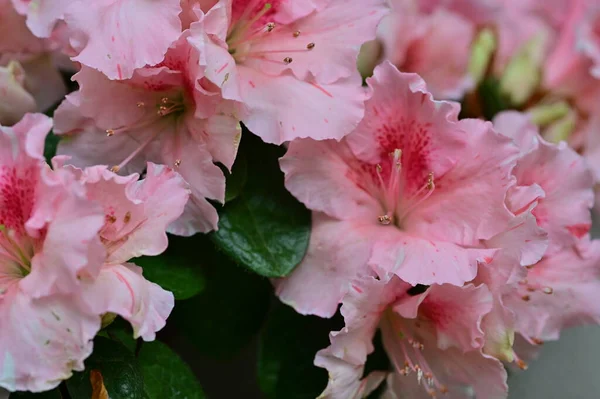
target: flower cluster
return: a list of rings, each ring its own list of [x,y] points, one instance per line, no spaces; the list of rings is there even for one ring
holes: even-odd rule
[[[288,192],[313,213],[308,247],[300,263],[288,276],[272,279],[278,298],[301,314],[330,318],[340,311],[346,326],[329,334],[330,345],[316,353],[314,365],[327,369],[330,378],[321,398],[342,399],[366,397],[383,384],[383,398],[453,397],[507,398],[506,364],[525,369],[533,349],[559,337],[562,328],[600,322],[600,243],[589,236],[595,190],[600,184],[600,3],[593,0],[556,1],[362,0],[350,4],[345,0],[0,0],[0,214],[0,387],[13,391],[47,391],[83,368],[98,332],[117,315],[131,323],[135,337],[153,341],[175,305],[174,295],[144,277],[134,258],[161,255],[168,247],[167,233],[186,237],[219,230],[219,205],[226,200],[226,179],[235,165],[243,127],[266,143],[286,146],[279,163]],[[365,373],[365,364],[379,330],[391,368]],[[49,166],[43,152],[49,130],[61,139]],[[76,89],[69,92],[62,75],[70,75]],[[490,94],[498,101],[493,113],[488,110]],[[370,67],[372,74],[364,84],[360,74]],[[39,114],[55,105],[52,118]]]

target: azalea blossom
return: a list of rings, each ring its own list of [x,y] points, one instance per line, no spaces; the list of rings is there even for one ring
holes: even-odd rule
[[[430,14],[422,13],[415,2],[410,0],[392,0],[393,12],[384,18],[378,33],[378,38],[383,44],[383,58],[388,60],[398,67],[399,71],[418,73],[427,83],[429,89],[436,99],[461,99],[465,92],[472,89],[474,85],[474,81],[470,75],[469,66],[472,45],[476,35],[476,27],[475,23],[454,12],[439,8]]]
[[[368,82],[373,91],[372,98],[366,102],[366,116],[357,129],[340,142],[305,140],[293,141],[281,162],[287,189],[313,211],[313,227],[308,251],[302,262],[292,274],[278,283],[277,291],[281,299],[303,313],[332,316],[349,280],[367,265],[393,273],[411,285],[448,283],[460,286],[476,277],[477,263],[490,260],[495,250],[479,248],[480,241],[498,235],[515,216],[504,205],[507,191],[512,184],[511,170],[514,166],[518,150],[511,140],[495,132],[490,124],[477,120],[457,120],[458,106],[453,103],[434,101],[417,75],[400,73],[391,63],[382,63]]]
[[[76,53],[73,60],[102,72],[111,79],[127,79],[132,77],[135,69],[160,63],[171,44],[178,38],[182,30],[179,15],[182,11],[179,0],[105,0],[90,2],[82,0],[12,0],[18,10],[27,16],[27,25],[33,34],[43,38],[50,37],[61,23],[66,27],[69,44]]]
[[[206,78],[221,89],[223,98],[243,103],[246,112],[240,117],[248,128],[267,142],[280,144],[298,137],[311,137],[316,139],[341,138],[355,128],[363,115],[364,94],[360,84],[360,76],[355,67],[359,46],[374,37],[377,24],[387,10],[384,0],[364,0],[348,8],[347,1],[331,0],[317,2],[310,0],[290,1],[286,0],[264,1],[220,0],[204,14],[200,11],[199,21],[191,24],[191,42],[201,53],[200,64],[206,68]]]
[[[56,133],[67,136],[61,141],[58,152],[72,156],[71,164],[81,167],[97,164],[110,165],[115,172],[141,172],[148,161],[169,165],[177,170],[191,186],[192,196],[182,217],[169,228],[172,233],[188,236],[199,231],[206,232],[217,228],[218,217],[215,209],[206,198],[224,203],[225,179],[223,172],[213,161],[220,162],[228,168],[233,165],[242,131],[235,116],[235,108],[226,104],[217,94],[204,88],[204,81],[198,62],[198,52],[186,42],[187,33],[183,36],[170,48],[163,62],[155,67],[149,67],[137,70],[131,79],[112,81],[102,74],[84,66],[74,77],[80,85],[80,90],[68,96],[56,113]]]
[[[563,143],[551,144],[543,140],[528,116],[515,112],[506,112],[498,115],[493,123],[500,132],[512,137],[520,145],[521,153],[515,169],[516,185],[511,189],[507,198],[507,205],[524,221],[514,228],[522,231],[540,229],[548,233],[548,250],[533,241],[523,239],[526,235],[512,233],[512,241],[507,234],[497,236],[487,244],[505,248],[490,264],[481,269],[477,279],[486,283],[497,296],[494,310],[487,318],[495,319],[484,321],[486,332],[490,331],[489,344],[492,353],[506,360],[519,360],[512,348],[512,339],[506,337],[517,331],[531,344],[538,345],[545,340],[556,340],[563,328],[600,321],[600,309],[596,304],[596,293],[600,283],[600,256],[598,242],[589,240],[588,233],[591,223],[590,210],[593,204],[593,177],[583,158]],[[535,223],[532,227],[530,214],[534,217]],[[521,237],[520,242],[513,239]]]
[[[373,372],[361,381],[366,357],[374,350],[372,340],[377,328],[381,331],[384,348],[391,362],[384,398],[395,399],[406,396],[412,398],[444,396],[458,397],[507,398],[506,372],[500,361],[481,352],[484,340],[481,322],[492,306],[492,295],[484,285],[459,287],[451,285],[433,285],[420,294],[396,277],[386,275],[377,277],[371,276],[358,277],[351,282],[351,287],[342,302],[341,312],[345,321],[345,327],[340,331],[330,333],[331,346],[317,353],[315,360],[315,365],[327,368],[329,375],[328,385],[320,398],[339,399],[364,397],[366,388],[374,389],[381,380],[381,374],[387,370]]]
[[[10,391],[25,390],[37,392],[51,389],[72,375],[73,370],[83,370],[85,360],[92,351],[92,340],[101,327],[102,316],[109,312],[121,315],[133,325],[135,337],[152,340],[156,331],[163,327],[174,303],[173,295],[143,278],[140,267],[125,262],[136,256],[160,254],[167,247],[166,226],[180,215],[189,195],[186,185],[178,174],[166,167],[148,164],[146,179],[142,180],[136,175],[120,177],[101,166],[81,171],[61,166],[62,160],[56,157],[53,170],[45,162],[42,154],[46,135],[51,127],[51,119],[42,115],[28,114],[12,128],[0,127],[0,315],[3,327],[0,331],[0,386]]]

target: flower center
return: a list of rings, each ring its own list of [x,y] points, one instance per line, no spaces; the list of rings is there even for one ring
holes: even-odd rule
[[[376,164],[377,188],[380,194],[380,199],[384,211],[383,215],[378,216],[379,223],[383,225],[388,225],[393,224],[400,227],[410,213],[414,210],[431,196],[435,190],[435,181],[433,172],[429,172],[427,179],[421,187],[416,190],[412,195],[407,195],[408,193],[402,166],[402,150],[396,148],[390,155],[390,161],[385,167],[380,164]]]
[[[307,43],[300,40],[291,42],[284,36],[277,36],[282,40],[268,40],[272,32],[290,36],[295,39],[301,38],[301,32],[288,25],[279,25],[270,20],[274,12],[272,1],[261,6],[264,0],[250,0],[246,5],[239,1],[234,3],[233,14],[233,21],[228,32],[226,41],[228,46],[228,50],[238,64],[250,60],[259,60],[265,62],[287,65],[293,62],[293,53],[304,52],[314,49],[316,45],[314,42]]]
[[[408,376],[412,373],[416,374],[417,381],[430,396],[437,397],[438,392],[445,395],[449,390],[436,376],[423,353],[425,349],[424,345],[416,336],[411,333],[411,329],[403,325],[402,319],[390,308],[384,312],[380,327],[387,346],[387,351],[390,352],[390,358],[395,371],[402,376]],[[415,320],[415,326],[419,327],[419,321]],[[404,358],[404,362],[400,363],[400,358]]]
[[[25,277],[31,272],[31,260],[34,254],[34,247],[32,242],[28,239],[24,237],[19,237],[15,230],[10,229],[3,225],[0,225],[0,293],[1,295],[8,285]]]
[[[167,120],[168,118],[173,119],[172,123],[177,124],[176,119],[187,111],[185,96],[181,93],[169,96],[163,96],[153,104],[147,104],[144,102],[137,102],[137,107],[146,110],[140,118],[135,122],[129,125],[116,128],[107,129],[106,133],[109,138],[117,134],[127,134],[132,131],[141,129],[145,130],[154,125],[153,132],[146,137],[122,162],[112,167],[111,170],[116,173],[125,166],[138,155],[165,130],[156,127],[157,124]],[[174,165],[179,167],[180,160]]]

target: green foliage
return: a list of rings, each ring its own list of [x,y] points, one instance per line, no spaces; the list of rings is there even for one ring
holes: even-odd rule
[[[144,275],[147,279],[159,285],[166,290],[172,291],[176,299],[181,300],[190,298],[199,293],[205,288],[205,278],[202,271],[200,261],[204,256],[195,245],[196,240],[173,236],[169,236],[169,247],[164,253],[158,256],[153,256],[141,257],[133,260],[134,263],[142,267]]]
[[[149,399],[201,399],[205,398],[202,390],[196,378],[188,366],[166,345],[160,342],[157,341],[149,343],[145,343],[142,347],[138,355],[138,359],[142,372],[145,384],[145,389]]]
[[[218,358],[232,356],[247,344],[260,328],[267,312],[270,299],[271,286],[268,280],[248,272],[236,265],[226,256],[216,251],[213,244],[203,236],[198,236],[191,239],[205,261],[206,289],[198,295],[190,299],[178,302],[170,319],[171,323],[194,344],[201,353]]]
[[[72,398],[90,398],[92,394],[92,389],[90,381],[90,374],[91,370],[98,370],[102,375],[106,389],[111,399],[145,399],[143,378],[138,363],[133,354],[124,346],[118,342],[102,337],[97,337],[94,341],[94,349],[93,353],[85,362],[85,371],[76,373],[67,382],[67,388]]]
[[[220,214],[219,230],[211,234],[213,241],[228,255],[238,263],[262,276],[271,277],[282,277],[290,273],[303,257],[308,245],[311,223],[310,212],[287,191],[283,184],[283,175],[279,168],[278,158],[284,154],[282,148],[266,144],[246,132],[240,150],[247,161],[247,180],[243,190],[221,209]]]
[[[329,332],[339,330],[344,326],[340,316],[329,319],[324,319],[312,316],[303,316],[297,313],[291,308],[278,302],[273,308],[260,337],[260,344],[258,366],[258,376],[260,387],[269,399],[314,399],[323,391],[327,383],[327,370],[312,365],[317,351],[329,345]]]
[[[9,399],[62,399],[61,393],[58,388],[53,390],[41,393],[21,392],[10,393]]]
[[[60,138],[56,135],[51,132],[46,137],[44,152],[44,156],[49,163],[52,158],[56,155],[56,153],[57,148]]]

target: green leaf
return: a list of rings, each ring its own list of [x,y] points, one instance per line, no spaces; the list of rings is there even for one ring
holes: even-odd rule
[[[500,84],[496,79],[488,78],[489,79],[484,79],[478,89],[479,98],[480,98],[483,115],[487,120],[492,120],[496,114],[509,108],[506,100],[500,90]]]
[[[203,399],[205,396],[194,374],[183,360],[166,345],[163,343],[156,341],[149,343],[144,343],[138,355],[138,359],[144,379],[146,392],[149,399]]]
[[[22,392],[15,392],[10,394],[9,399],[62,399],[61,393],[58,388],[49,391],[40,393]]]
[[[227,256],[216,252],[214,245],[205,236],[200,235],[192,237],[196,242],[197,251],[205,259],[206,290],[191,299],[178,302],[170,319],[170,323],[175,326],[175,330],[183,335],[203,354],[221,359],[233,356],[253,338],[261,326],[268,310],[272,287],[268,280],[248,272],[234,264]]]
[[[101,334],[106,337],[116,341],[120,343],[128,349],[131,353],[135,353],[136,348],[138,340],[134,339],[133,330],[130,323],[118,316],[111,324],[101,331]]]
[[[166,290],[172,291],[176,299],[180,300],[189,298],[201,292],[205,287],[205,278],[201,269],[199,260],[202,259],[194,245],[194,239],[188,238],[169,236],[169,247],[164,253],[158,256],[153,256],[141,257],[134,260],[134,263],[143,268],[144,276],[149,280],[159,285]]]
[[[97,337],[94,342],[94,349],[93,353],[85,362],[85,371],[74,374],[67,382],[67,388],[72,398],[90,398],[92,393],[92,389],[90,381],[90,370],[98,370],[102,375],[105,386],[111,399],[144,399],[144,389],[143,378],[137,362],[133,354],[123,345],[115,341],[101,337]]]
[[[341,330],[343,323],[339,315],[331,319],[324,319],[313,316],[302,316],[286,305],[278,302],[270,314],[265,327],[261,333],[258,364],[258,378],[260,387],[269,399],[312,399],[318,396],[325,388],[328,379],[326,370],[313,365],[314,358],[317,351],[329,346],[329,332]]]
[[[283,175],[279,168],[278,159],[282,154],[281,148],[263,143],[257,138],[246,135],[241,149],[248,161],[248,179],[244,188],[235,199],[225,205],[220,213],[219,230],[211,234],[213,241],[228,255],[238,263],[259,274],[268,277],[284,277],[302,260],[308,246],[311,224],[310,212],[285,189],[283,183]]]
[[[230,174],[227,175],[226,182],[226,188],[225,201],[229,202],[238,197],[245,185],[247,181],[248,174],[247,167],[247,161],[245,155],[241,152],[237,157],[234,165]]]
[[[57,147],[60,140],[60,137],[50,132],[47,136],[45,142],[44,155],[47,161],[50,162],[50,161],[56,154]]]

